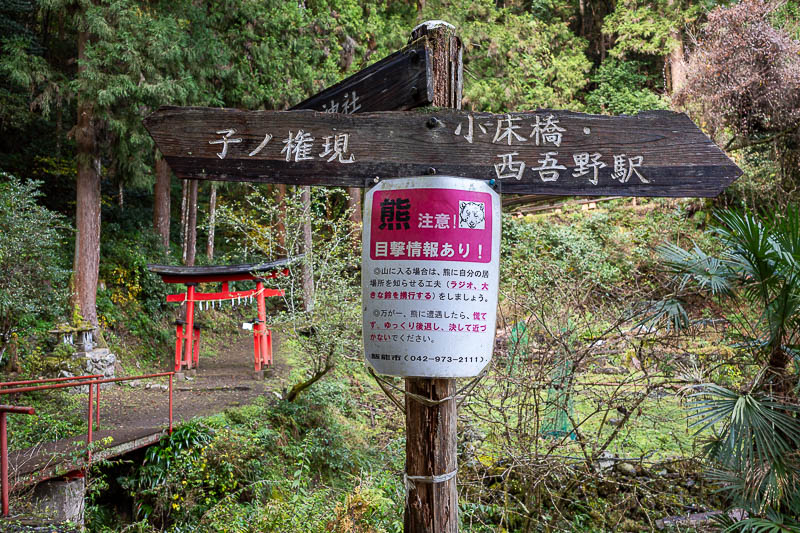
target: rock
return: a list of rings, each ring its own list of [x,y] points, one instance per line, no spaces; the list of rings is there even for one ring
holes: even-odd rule
[[[627,462],[618,462],[615,466],[615,470],[621,474],[630,477],[635,477],[637,473],[636,467],[632,464]]]
[[[83,360],[82,365],[87,374],[99,374],[106,378],[111,378],[115,377],[115,370],[117,359],[115,355],[105,348],[97,348],[93,350],[85,352],[76,352],[74,358]]]
[[[86,489],[85,478],[80,478],[48,480],[37,485],[33,491],[32,502],[37,513],[47,517],[57,523],[68,522],[74,522],[82,528],[84,521],[84,493]]]
[[[628,374],[628,371],[626,369],[617,367],[610,366],[608,367],[599,368],[594,370],[594,373],[598,374],[611,375]]]
[[[169,389],[168,385],[164,384],[152,383],[147,383],[144,388],[148,390],[152,389],[166,391]]]
[[[598,457],[596,464],[598,470],[603,471],[608,470],[613,468],[616,462],[614,459],[616,459],[616,455],[607,451],[603,451]]]
[[[140,380],[131,380],[126,383],[131,387],[134,388],[140,387],[142,384]]]
[[[671,395],[671,393],[667,391],[663,388],[658,388],[651,391],[648,395],[648,397],[654,399],[660,399]]]
[[[655,524],[657,529],[662,530],[667,528],[682,527],[680,526],[697,528],[698,526],[702,526],[709,523],[716,516],[724,514],[722,511],[712,511],[708,512],[694,513],[687,516],[674,516],[656,520]],[[744,520],[748,517],[747,513],[741,509],[733,509],[727,513],[730,518],[736,521]]]

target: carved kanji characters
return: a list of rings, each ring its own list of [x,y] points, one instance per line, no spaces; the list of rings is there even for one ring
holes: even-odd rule
[[[497,119],[496,132],[492,142],[495,143],[501,142],[505,139],[508,145],[511,145],[513,140],[521,141],[525,141],[526,139],[515,132],[522,127],[513,123],[517,121],[521,121],[521,118],[517,117],[513,117],[507,113],[505,118]]]
[[[236,133],[235,129],[231,128],[231,129],[222,130],[215,132],[219,135],[223,135],[222,139],[214,140],[208,143],[212,145],[219,144],[223,144],[221,152],[215,154],[221,159],[225,159],[228,151],[228,145],[231,144],[241,143],[243,138],[231,138],[232,135]]]
[[[519,180],[521,180],[525,167],[525,162],[521,161],[514,161],[512,157],[518,155],[518,151],[506,154],[500,154],[496,156],[502,159],[500,163],[495,163],[494,166],[498,181],[499,180],[513,178]]]
[[[304,132],[301,128],[294,136],[290,130],[288,137],[282,141],[285,145],[281,152],[284,153],[287,162],[292,161],[297,162],[305,160],[313,160],[311,153],[314,139],[310,133]]]
[[[559,170],[565,170],[566,167],[558,164],[558,162],[555,157],[559,152],[547,152],[544,159],[537,160],[540,164],[540,167],[532,167],[532,171],[538,171],[540,179],[544,182],[549,182],[556,181],[560,178]]]
[[[542,123],[540,115],[536,115],[535,120],[530,136],[536,146],[540,146],[549,143],[560,148],[562,137],[562,132],[567,130],[558,126],[559,121],[551,114]]]
[[[606,163],[600,161],[601,154],[599,153],[590,154],[587,152],[572,155],[576,165],[576,167],[572,175],[577,178],[585,175],[592,171],[593,171],[593,176],[588,179],[594,185],[598,185],[598,173],[599,169],[606,167]]]
[[[621,183],[627,183],[634,174],[641,182],[647,184],[651,181],[644,177],[639,170],[643,162],[643,156],[626,157],[626,154],[620,154],[618,155],[614,155],[614,169],[612,174],[612,178],[617,180]]]
[[[351,163],[355,162],[354,154],[348,154],[350,155],[349,159],[345,159],[349,149],[349,133],[336,133],[338,134],[323,137],[324,146],[323,147],[323,153],[318,154],[320,158],[328,157],[327,162],[331,162],[338,159],[338,163]]]

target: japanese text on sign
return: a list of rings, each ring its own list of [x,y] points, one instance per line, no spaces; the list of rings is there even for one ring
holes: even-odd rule
[[[644,174],[644,158],[643,154],[617,153],[603,153],[596,151],[576,151],[561,145],[567,130],[554,114],[534,114],[526,119],[508,114],[491,117],[475,117],[472,113],[456,125],[453,135],[473,145],[477,140],[499,146],[494,160],[487,163],[494,168],[496,179],[521,181],[526,178],[545,182],[557,182],[566,178],[583,180],[597,187],[601,169],[610,168],[610,179],[623,184],[630,182],[649,184],[653,181]],[[280,154],[278,158],[290,163],[321,160],[327,163],[351,164],[357,161],[357,156],[351,150],[351,133],[334,131],[312,134],[308,128],[297,128],[282,136],[279,144],[273,143]],[[242,150],[250,158],[265,153],[274,137],[273,132],[265,132],[256,146],[239,136],[233,127],[216,131],[216,136],[207,143],[218,147],[217,158],[224,159],[235,150]],[[357,93],[349,92],[341,103],[332,101],[324,106],[326,112],[352,114],[360,108]],[[514,147],[535,147],[539,149],[535,154],[523,159]],[[590,126],[583,126],[580,133],[589,138],[592,132]],[[408,221],[387,222],[395,228],[400,223],[407,225]],[[398,213],[402,213],[402,206],[387,206],[386,210],[397,208]],[[233,148],[244,143],[247,147]]]
[[[436,377],[474,376],[490,361],[494,339],[497,299],[500,211],[498,195],[483,182],[452,177],[426,177],[385,181],[368,193],[365,204],[364,259],[362,274],[364,315],[363,328],[366,361],[380,373],[403,376]]]
[[[561,148],[563,135],[567,130],[559,125],[559,120],[553,115],[535,115],[531,124],[523,124],[523,119],[506,113],[504,117],[476,122],[473,115],[468,115],[465,126],[460,122],[454,131],[454,135],[462,137],[470,144],[474,143],[476,137],[491,138],[491,143],[508,146],[528,144],[538,147]],[[585,177],[593,185],[598,185],[598,170],[613,164],[612,178],[623,184],[636,177],[641,183],[647,184],[652,182],[641,173],[644,159],[642,155],[592,153],[588,152],[572,153],[571,161],[566,162],[573,167],[570,177],[577,178]],[[524,161],[517,158],[520,152],[503,150],[498,152],[496,156],[499,160],[494,163],[496,176],[498,180],[508,179],[523,180],[526,168],[537,178],[544,182],[558,181],[564,175],[568,175],[564,160],[559,158],[559,151],[555,150],[546,151],[535,161]],[[588,127],[583,127],[582,131],[584,135],[589,136],[592,130]]]

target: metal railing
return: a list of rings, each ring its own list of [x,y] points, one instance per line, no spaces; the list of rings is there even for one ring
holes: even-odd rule
[[[169,376],[169,434],[173,433],[173,372],[158,373],[116,378],[105,378],[101,375],[88,375],[68,377],[4,382],[0,382],[0,396],[5,395],[66,388],[88,386],[87,433],[87,455],[89,464],[92,458],[91,447],[93,440],[93,425],[100,425],[100,384],[111,383]],[[0,405],[0,474],[2,485],[2,516],[9,516],[8,454],[6,417],[8,413],[33,415],[35,413],[32,407]]]

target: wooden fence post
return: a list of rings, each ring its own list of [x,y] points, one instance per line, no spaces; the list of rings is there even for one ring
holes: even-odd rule
[[[455,472],[457,468],[456,407],[455,392],[457,383],[453,379],[405,378],[405,392],[437,402],[445,398],[451,398],[440,403],[427,404],[406,395],[405,403],[406,417],[406,498],[404,516],[404,532],[409,533],[456,533],[458,529],[458,498]],[[417,26],[412,33],[412,40],[427,36],[431,45],[434,86],[433,106],[461,109],[463,67],[462,62],[462,46],[453,26],[443,21],[428,21]]]

